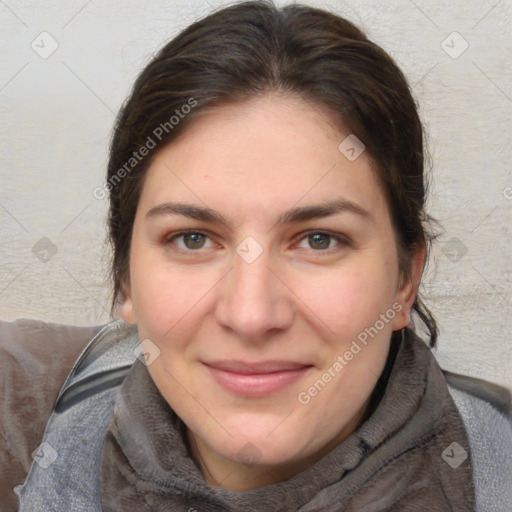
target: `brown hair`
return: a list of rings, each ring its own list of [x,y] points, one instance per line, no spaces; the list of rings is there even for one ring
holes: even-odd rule
[[[296,3],[279,9],[269,0],[239,3],[220,10],[190,25],[162,48],[137,78],[130,96],[118,114],[111,143],[107,179],[110,191],[109,238],[113,251],[111,274],[113,285],[112,314],[124,291],[124,285],[129,274],[129,257],[132,229],[145,174],[157,149],[177,138],[194,118],[217,105],[244,100],[274,91],[295,95],[332,113],[342,131],[355,134],[365,145],[387,199],[397,237],[397,252],[402,283],[409,275],[411,255],[424,243],[428,250],[432,237],[426,229],[428,219],[424,211],[426,192],[422,125],[406,79],[391,57],[350,22],[335,14]],[[428,330],[431,346],[436,345],[437,323],[418,296],[412,306]],[[140,148],[151,146],[156,146],[145,159],[133,158]]]

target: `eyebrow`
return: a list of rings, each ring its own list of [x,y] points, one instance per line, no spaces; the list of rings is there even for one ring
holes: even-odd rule
[[[288,224],[330,216],[341,213],[350,213],[358,215],[367,220],[371,220],[372,216],[366,209],[351,201],[344,199],[337,199],[318,204],[301,207],[294,207],[281,214],[277,222],[279,224]],[[218,212],[210,208],[191,204],[170,202],[166,202],[158,205],[149,210],[145,216],[146,220],[155,217],[165,215],[179,215],[194,219],[228,226],[227,220]]]

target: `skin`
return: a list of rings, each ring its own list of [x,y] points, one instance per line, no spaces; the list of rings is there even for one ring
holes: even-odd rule
[[[419,250],[414,257],[409,280],[400,285],[395,236],[385,199],[366,153],[350,162],[337,148],[349,133],[340,133],[327,113],[295,97],[273,93],[238,104],[224,105],[195,119],[179,139],[160,150],[148,169],[133,228],[129,272],[121,313],[123,320],[138,324],[140,340],[148,339],[161,351],[147,369],[164,398],[187,425],[190,450],[208,483],[241,492],[286,479],[309,467],[349,436],[359,424],[386,359],[392,330],[406,327],[423,266],[424,250]],[[265,397],[242,397],[226,390],[216,382],[202,362],[216,360],[290,360],[312,365],[308,373],[288,387]],[[308,390],[345,353],[360,333],[374,324],[395,303],[395,316],[307,404],[299,403],[298,394]],[[326,217],[279,224],[278,217],[287,210],[342,198],[367,211],[367,216],[347,210]],[[211,208],[225,217],[228,226],[169,213],[146,215],[155,207],[171,201]],[[237,254],[237,246],[250,235],[263,251],[251,264]],[[346,237],[345,243],[334,238],[312,239],[308,231],[322,231]],[[192,241],[178,232],[189,229],[203,234]],[[247,451],[252,460],[240,459]]]

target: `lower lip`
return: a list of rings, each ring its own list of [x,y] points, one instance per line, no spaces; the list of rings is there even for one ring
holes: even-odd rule
[[[291,385],[305,375],[311,368],[311,366],[304,367],[294,370],[290,370],[275,372],[264,374],[242,374],[218,369],[208,365],[205,365],[208,369],[216,381],[225,389],[237,395],[248,397],[261,397],[273,394]]]

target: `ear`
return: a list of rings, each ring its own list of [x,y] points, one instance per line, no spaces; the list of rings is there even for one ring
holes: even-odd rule
[[[401,308],[393,320],[393,330],[398,330],[408,326],[410,312],[417,295],[418,290],[425,262],[426,252],[425,244],[421,244],[412,256],[410,264],[410,274],[397,293],[396,301],[400,304]]]
[[[136,314],[131,295],[131,285],[128,278],[122,288],[122,298],[120,314],[122,319],[126,322],[132,324],[137,324],[137,319]]]

